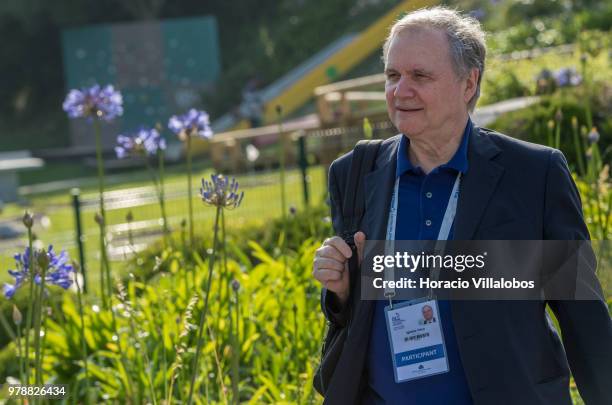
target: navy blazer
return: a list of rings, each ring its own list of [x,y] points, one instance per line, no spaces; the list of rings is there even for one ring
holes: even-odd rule
[[[474,404],[543,404],[571,404],[569,389],[570,369],[586,405],[612,404],[612,322],[605,301],[452,301],[451,306],[459,350]],[[555,149],[518,140],[493,131],[474,126],[468,146],[469,169],[462,180],[455,223],[454,240],[588,240],[589,234],[583,217],[580,197],[562,153]],[[365,369],[373,308],[372,301],[361,301],[358,282],[350,298],[354,311],[339,310],[333,294],[322,291],[322,308],[329,322],[346,325],[351,314],[349,333],[335,372],[325,394],[324,405],[360,404],[367,378]],[[366,209],[361,228],[369,239],[385,240],[385,230],[396,169],[396,156],[401,134],[383,141],[373,171],[365,177]],[[329,172],[329,188],[333,225],[337,234],[342,228],[342,200],[352,156],[351,151],[332,163]],[[562,342],[546,310],[547,303],[558,319],[563,338]]]

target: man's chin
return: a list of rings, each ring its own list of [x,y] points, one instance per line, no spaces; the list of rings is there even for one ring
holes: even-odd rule
[[[399,132],[403,133],[403,134],[411,136],[417,136],[423,132],[423,127],[419,125],[415,125],[415,123],[411,123],[401,122],[402,121],[395,123],[395,125]]]

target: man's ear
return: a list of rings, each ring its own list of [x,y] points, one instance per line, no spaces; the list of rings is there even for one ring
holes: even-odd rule
[[[465,103],[468,103],[476,93],[479,77],[479,70],[476,68],[472,68],[466,80],[466,87],[464,93],[464,99]]]

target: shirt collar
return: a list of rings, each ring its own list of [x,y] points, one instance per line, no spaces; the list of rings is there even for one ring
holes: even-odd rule
[[[447,163],[440,166],[440,167],[453,169],[459,172],[466,173],[468,168],[467,149],[469,138],[473,125],[471,120],[469,117],[463,134],[461,142],[457,150],[451,159]],[[396,177],[399,177],[409,171],[416,171],[418,168],[413,166],[408,157],[408,150],[410,142],[407,136],[403,136],[402,135],[397,153],[397,160]]]

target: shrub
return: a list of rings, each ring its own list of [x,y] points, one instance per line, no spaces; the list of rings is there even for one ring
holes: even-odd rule
[[[548,122],[552,120],[554,122],[557,111],[561,111],[561,137],[560,148],[564,153],[571,166],[576,167],[576,151],[574,145],[572,133],[572,117],[576,117],[580,126],[586,126],[587,109],[584,100],[584,88],[579,88],[562,89],[549,96],[542,96],[540,102],[527,108],[505,114],[489,125],[490,128],[514,137],[536,143],[543,144],[548,144]],[[612,89],[603,85],[595,85],[601,90],[590,97],[590,103],[593,114],[593,125],[597,127],[601,137],[599,142],[603,157],[609,156],[612,143]]]

